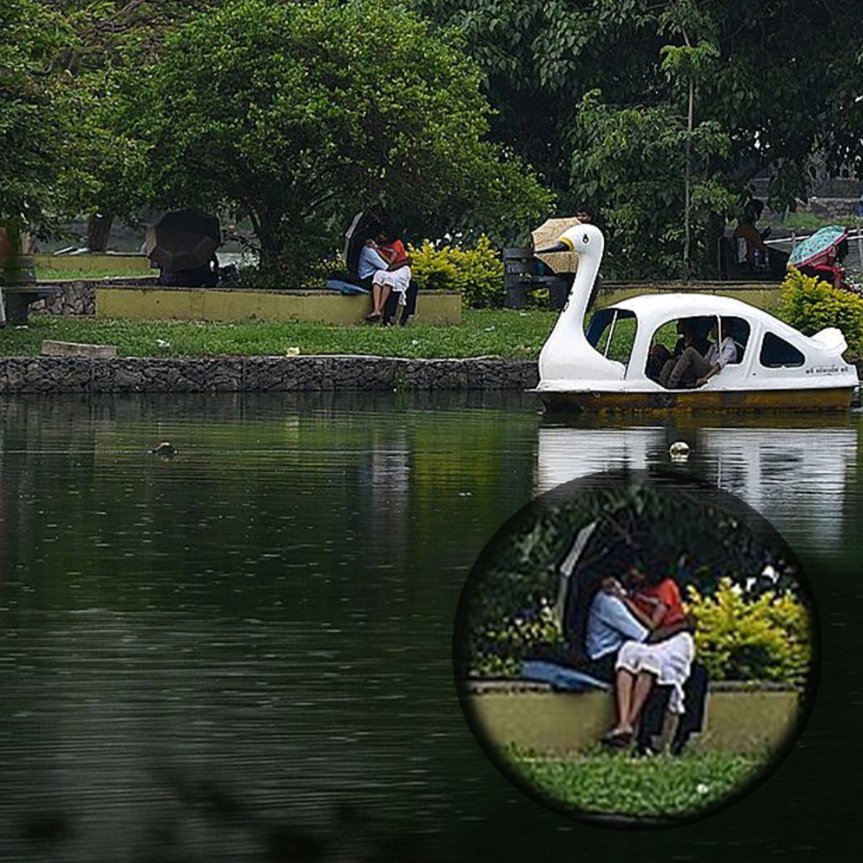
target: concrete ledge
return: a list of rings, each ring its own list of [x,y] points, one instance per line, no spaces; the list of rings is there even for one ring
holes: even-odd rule
[[[41,352],[42,356],[81,357],[87,357],[97,359],[111,359],[117,356],[117,346],[98,345],[47,340],[43,340]]]
[[[483,728],[489,740],[501,745],[513,744],[539,752],[558,753],[577,751],[595,746],[601,735],[613,725],[614,713],[613,695],[604,692],[558,693],[537,685],[527,684],[507,687],[475,688],[465,696],[476,722]],[[744,753],[776,748],[786,741],[798,719],[800,695],[797,691],[785,687],[753,688],[717,687],[713,685],[709,693],[705,729],[691,744],[693,750],[719,750]]]
[[[194,320],[217,321],[260,320],[287,321],[316,321],[337,324],[362,324],[371,307],[369,295],[345,295],[328,291],[285,291],[239,288],[177,288],[161,286],[95,286],[95,312],[98,317],[156,320]],[[417,323],[437,325],[461,323],[462,309],[461,295],[455,292],[424,292],[419,295],[416,315],[411,319]]]
[[[282,357],[232,357],[205,359],[179,358],[133,358],[99,359],[80,357],[26,357],[0,358],[0,393],[101,393],[166,392],[189,393],[259,391],[412,390],[524,390],[537,385],[536,362],[487,359],[424,360],[367,356],[286,356]]]

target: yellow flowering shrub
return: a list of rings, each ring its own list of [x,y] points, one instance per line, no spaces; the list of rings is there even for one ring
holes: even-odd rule
[[[856,355],[863,353],[863,297],[834,287],[825,281],[804,275],[795,268],[791,268],[783,283],[778,315],[781,319],[807,335],[811,335],[826,327],[836,327],[841,330],[851,351]]]
[[[734,585],[730,578],[722,578],[713,596],[703,596],[693,587],[688,587],[688,607],[697,622],[695,639],[698,658],[707,668],[712,679],[757,680],[774,680],[800,685],[805,681],[811,659],[811,622],[806,608],[790,594],[781,595],[768,591],[753,599],[747,599],[740,588]]]
[[[505,295],[503,283],[503,263],[500,255],[487,236],[481,235],[473,249],[465,249],[454,246],[446,246],[438,249],[426,239],[419,247],[409,246],[412,274],[420,291],[433,290],[448,290],[461,292],[465,305],[474,308],[501,307]]]

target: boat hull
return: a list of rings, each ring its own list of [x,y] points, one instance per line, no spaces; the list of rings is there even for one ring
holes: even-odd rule
[[[832,388],[811,388],[737,391],[731,390],[704,390],[631,392],[595,391],[547,391],[535,390],[549,411],[596,413],[615,412],[687,413],[708,411],[723,412],[751,412],[791,410],[801,412],[847,411],[851,406],[855,387],[836,387]]]

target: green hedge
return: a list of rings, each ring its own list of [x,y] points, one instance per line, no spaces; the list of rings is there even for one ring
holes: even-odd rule
[[[826,327],[836,327],[841,330],[851,351],[858,356],[863,354],[863,297],[834,287],[826,282],[803,274],[792,267],[783,284],[778,314],[780,318],[805,334],[811,335]]]
[[[697,658],[705,665],[712,680],[760,680],[802,685],[808,676],[811,659],[811,641],[810,620],[805,606],[792,595],[768,591],[755,598],[747,598],[730,578],[721,578],[715,593],[702,595],[693,585],[687,588],[687,607],[697,621],[695,638]],[[524,655],[537,645],[562,646],[563,640],[559,625],[551,607],[542,599],[536,609],[502,617],[499,622],[484,626],[471,640],[470,674],[487,677],[515,677],[519,675]]]
[[[473,308],[493,308],[502,306],[505,295],[503,283],[503,265],[501,257],[488,238],[482,235],[473,249],[464,249],[453,246],[438,248],[426,240],[418,247],[410,247],[412,274],[420,291],[431,290],[446,290],[459,292],[467,306]]]
[[[697,620],[695,640],[697,657],[706,666],[712,679],[753,680],[770,680],[802,685],[805,681],[811,661],[811,636],[809,616],[804,606],[789,594],[779,596],[768,590],[756,599],[747,599],[729,578],[722,578],[715,594],[707,598],[691,586],[688,591],[688,607]]]

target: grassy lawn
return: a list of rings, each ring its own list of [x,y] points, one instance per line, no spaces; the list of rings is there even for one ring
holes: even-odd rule
[[[746,784],[766,762],[766,757],[716,752],[686,755],[676,758],[666,755],[638,758],[616,753],[591,752],[558,757],[542,755],[508,748],[503,755],[531,785],[564,804],[585,812],[648,818],[674,817],[693,813],[717,803]]]
[[[67,256],[58,256],[39,254],[35,256],[37,277],[39,281],[62,280],[86,280],[127,276],[135,277],[153,275],[157,272],[150,268],[148,259],[143,256],[123,256],[99,254]]]
[[[133,321],[31,314],[28,329],[18,329],[8,325],[0,333],[0,356],[38,355],[44,339],[96,344],[116,345],[121,356],[140,356],[285,355],[299,349],[300,354],[361,354],[421,358],[454,358],[490,356],[520,359],[536,358],[556,319],[556,313],[544,311],[487,310],[479,311],[467,310],[459,326],[427,326],[410,324],[405,327],[340,326],[312,323],[251,321],[234,323],[166,321]]]
[[[37,273],[39,282],[46,282],[72,280],[97,280],[106,278],[129,277],[135,278],[145,276],[152,275],[154,271],[146,270],[131,270],[127,272],[117,273],[117,268],[109,264],[101,267],[92,267],[84,269],[73,269],[39,265]]]

